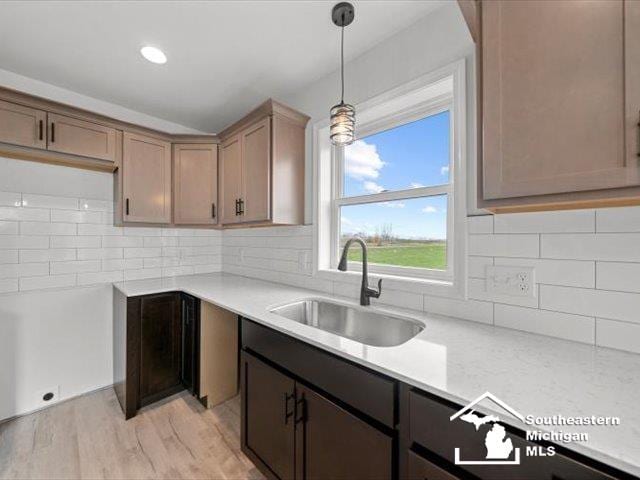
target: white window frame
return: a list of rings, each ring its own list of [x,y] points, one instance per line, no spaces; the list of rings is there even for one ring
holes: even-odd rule
[[[324,119],[313,126],[314,145],[314,255],[313,259],[314,275],[324,279],[354,283],[359,281],[361,262],[349,262],[349,272],[340,272],[336,270],[339,253],[339,210],[341,206],[424,197],[447,194],[447,270],[442,270],[374,264],[369,265],[372,276],[387,279],[400,289],[405,288],[415,291],[444,296],[464,298],[466,286],[466,196],[465,168],[466,158],[466,88],[464,59],[449,65],[371,99],[356,105],[358,138],[361,138],[445,111],[450,111],[450,156],[448,184],[342,198],[343,178],[343,150],[330,145],[328,133],[328,121]]]

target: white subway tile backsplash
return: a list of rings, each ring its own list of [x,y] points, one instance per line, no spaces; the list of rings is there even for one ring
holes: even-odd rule
[[[123,228],[111,225],[99,224],[78,224],[78,235],[92,235],[111,236],[115,235],[118,236],[123,235]]]
[[[82,248],[77,250],[77,254],[78,260],[101,259],[114,259],[123,257],[123,248],[92,248],[86,249]]]
[[[79,223],[103,224],[102,212],[83,211],[65,210],[51,210],[51,221],[54,222]]]
[[[164,259],[160,257],[156,257],[152,258],[143,258],[143,264],[144,268],[148,268],[163,267],[163,260],[167,260],[167,266],[178,265],[180,261],[176,258],[168,258]]]
[[[143,242],[143,237],[117,236],[103,236],[102,239],[102,247],[142,247],[144,243]]]
[[[102,243],[101,237],[93,236],[52,236],[50,239],[50,248],[56,249],[59,248],[99,248]]]
[[[194,268],[194,273],[196,274],[200,274],[218,272],[222,270],[222,266],[220,262],[216,264],[202,265],[195,265]]]
[[[143,259],[139,258],[134,259],[106,259],[102,261],[102,271],[108,271],[124,270],[143,269]]]
[[[0,221],[0,235],[18,235],[19,231],[19,223],[17,222],[4,221]]]
[[[124,248],[124,258],[143,258],[158,257],[162,256],[162,248],[146,248]]]
[[[473,278],[486,278],[486,267],[494,264],[494,260],[493,257],[486,257],[468,256],[468,277]]]
[[[597,281],[596,288],[606,290],[612,290],[628,292],[635,292],[640,293],[640,263],[601,262],[597,262]]]
[[[7,206],[18,207],[22,205],[22,194],[13,192],[0,192],[0,206]]]
[[[633,206],[631,207],[620,207],[616,208],[600,209],[596,211],[596,232],[640,232],[640,206]]]
[[[20,250],[19,258],[21,263],[34,262],[65,261],[74,260],[76,259],[76,249],[37,249],[35,250]]]
[[[49,263],[44,262],[42,263],[37,263],[5,264],[0,266],[0,278],[15,278],[27,276],[49,275]]]
[[[539,236],[531,234],[520,234],[516,235],[469,235],[469,255],[484,256],[526,257],[533,258],[539,257]]]
[[[630,323],[611,320],[608,319],[596,318],[596,345],[623,350],[636,353],[640,353],[640,325]]]
[[[11,207],[0,207],[0,220],[23,221],[29,221],[50,222],[50,210],[46,209]]]
[[[162,229],[157,227],[124,227],[124,235],[131,236],[161,236]]]
[[[51,262],[50,266],[52,275],[72,273],[97,272],[101,270],[101,262],[98,260],[80,260],[76,261],[56,262]]]
[[[563,260],[511,258],[495,257],[495,265],[534,267],[535,271],[535,279],[537,283],[545,284],[571,286],[590,288],[594,288],[595,284],[595,262],[591,261]]]
[[[484,215],[482,216],[476,216],[468,217],[468,233],[473,234],[489,234],[494,233],[494,215]]]
[[[176,267],[166,267],[162,268],[162,277],[168,277],[184,275],[194,275],[194,266],[178,266]]]
[[[78,208],[81,210],[96,211],[113,212],[114,208],[114,204],[110,201],[91,199],[79,199],[79,204]]]
[[[20,222],[20,233],[23,235],[76,235],[76,224],[68,223],[56,223],[34,222]]]
[[[580,288],[540,285],[540,308],[548,310],[598,317],[604,317],[631,322],[640,323],[640,294]]]
[[[493,324],[493,303],[484,301],[451,299],[442,297],[424,296],[424,310],[432,313],[459,318],[489,324]]]
[[[49,248],[49,236],[32,236],[0,235],[0,249],[44,249]]]
[[[169,247],[178,246],[178,237],[159,236],[159,237],[148,236],[143,238],[143,243],[144,247]]]
[[[147,269],[124,270],[124,280],[127,281],[133,280],[153,278],[157,278],[162,277],[162,268],[151,268]]]
[[[18,279],[1,279],[0,282],[0,293],[2,293],[15,292],[19,290],[19,283]]]
[[[546,258],[591,260],[634,262],[640,262],[640,233],[615,234],[611,233],[597,234],[542,234],[541,239],[541,257]]]
[[[25,207],[35,207],[53,209],[63,209],[78,210],[78,199],[76,198],[42,195],[38,195],[26,193],[22,193],[22,205]]]
[[[0,264],[7,264],[18,263],[19,261],[19,255],[18,250],[0,250]]]
[[[520,330],[584,343],[595,344],[595,319],[592,317],[568,314],[544,310],[499,304],[495,304],[494,323],[498,326]]]
[[[19,279],[19,289],[25,291],[32,290],[67,287],[74,286],[76,285],[76,274],[68,274],[66,275],[38,276],[36,277],[25,277]]]
[[[495,216],[494,223],[494,233],[506,233],[510,234],[525,233],[554,233],[595,232],[595,214],[594,210],[569,210],[565,211],[536,212],[526,213],[502,214]]]

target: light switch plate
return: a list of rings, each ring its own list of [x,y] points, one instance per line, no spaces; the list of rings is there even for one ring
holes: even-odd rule
[[[494,266],[488,265],[486,268],[486,291],[498,294],[505,295],[534,298],[536,294],[535,283],[535,270],[533,267],[517,266]]]

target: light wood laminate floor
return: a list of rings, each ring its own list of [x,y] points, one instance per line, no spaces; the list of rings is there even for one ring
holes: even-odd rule
[[[186,392],[180,393],[146,408],[126,422],[112,388],[79,397],[44,410],[0,424],[0,479],[211,479],[256,480],[264,478],[255,467],[240,451],[240,401],[239,396],[208,410]]]

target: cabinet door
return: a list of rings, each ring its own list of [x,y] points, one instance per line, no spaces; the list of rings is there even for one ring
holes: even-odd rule
[[[481,8],[482,26],[483,192],[484,200],[605,189],[639,185],[637,158],[627,160],[625,153],[625,91],[624,0],[595,0],[587,3],[565,0],[550,2],[538,0],[484,1]]]
[[[241,217],[242,222],[249,222],[269,220],[271,216],[270,200],[271,180],[271,134],[270,130],[271,118],[266,118],[241,132],[242,144],[243,213]]]
[[[459,480],[460,478],[450,473],[444,469],[428,461],[422,457],[411,451],[408,451],[408,480]]]
[[[175,293],[168,293],[143,297],[141,301],[140,340],[140,404],[145,405],[163,397],[174,389],[181,390],[181,353],[182,335],[179,294]]]
[[[153,138],[125,132],[123,136],[123,191],[124,207],[123,218],[125,222],[170,223],[171,219],[171,144]]]
[[[295,381],[243,351],[242,358],[243,377],[242,390],[242,450],[269,470],[277,478],[282,480],[294,478],[294,393]]]
[[[195,144],[179,144],[173,146],[174,202],[174,224],[213,224],[217,223],[218,210],[217,206],[218,158],[217,145]]]
[[[393,443],[391,438],[335,404],[306,387],[296,384],[298,405],[302,404],[303,413],[297,407],[296,456],[296,478],[308,480],[345,479],[392,479],[392,458]],[[301,415],[304,421],[299,422]]]
[[[626,99],[626,152],[628,164],[637,164],[640,153],[640,128],[639,124],[640,118],[640,1],[626,0],[625,5],[625,83],[626,89],[625,93]]]
[[[102,125],[56,114],[48,113],[48,150],[111,161],[115,161],[116,130]]]
[[[240,222],[241,218],[238,214],[239,209],[237,203],[240,199],[242,195],[242,183],[241,146],[240,135],[232,137],[222,144],[221,149],[221,177],[220,187],[222,206],[221,222],[225,224],[231,224]]]
[[[36,148],[46,148],[45,130],[46,112],[3,101],[0,101],[0,142]]]

